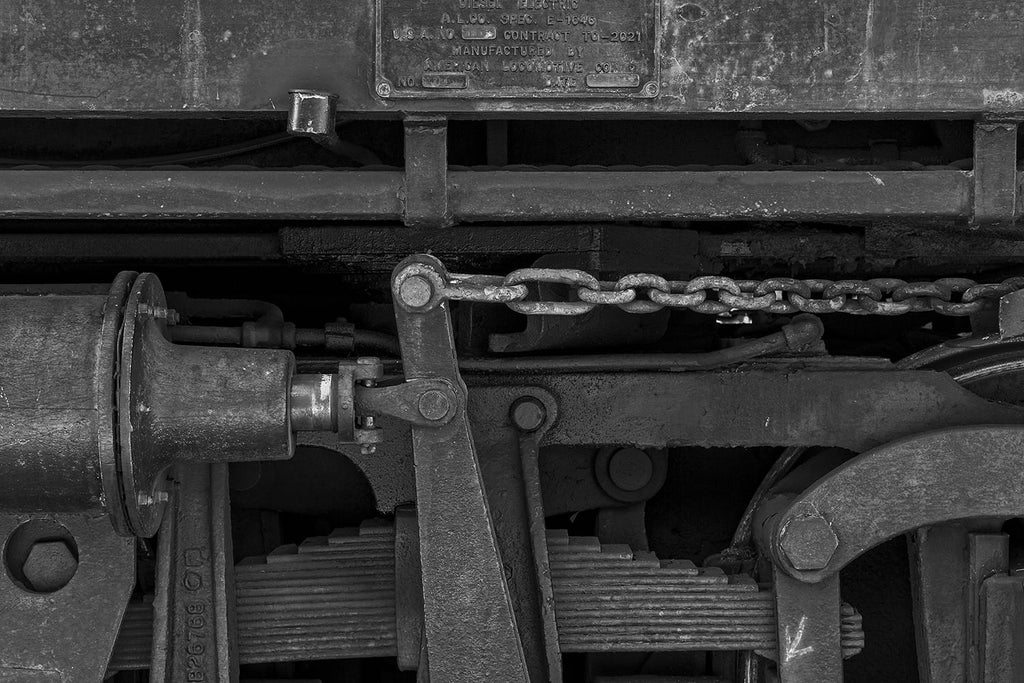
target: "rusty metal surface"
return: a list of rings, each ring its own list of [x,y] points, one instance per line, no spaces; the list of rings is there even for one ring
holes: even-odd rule
[[[5,110],[97,111],[287,111],[289,88],[315,88],[339,93],[341,109],[387,114],[398,109],[487,112],[580,110],[574,103],[548,100],[522,102],[392,101],[377,97],[374,86],[374,3],[369,0],[328,5],[312,0],[303,0],[283,6],[273,0],[257,0],[240,5],[226,0],[138,0],[71,0],[60,2],[35,1],[27,4],[9,1],[0,5],[0,105]],[[593,103],[592,112],[751,114],[763,112],[912,112],[917,113],[1020,112],[1024,107],[1023,9],[1013,0],[980,0],[968,3],[939,0],[896,5],[869,0],[747,2],[743,0],[663,1],[655,49],[660,59],[660,96],[653,100],[601,100]],[[502,15],[530,14],[545,22],[550,12],[519,9],[519,3],[506,0],[472,10],[500,27]],[[599,4],[580,0],[578,14],[598,14]],[[645,14],[655,14],[660,7],[652,2],[643,7]]]

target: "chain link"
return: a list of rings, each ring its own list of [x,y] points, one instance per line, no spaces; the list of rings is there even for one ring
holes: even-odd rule
[[[1011,278],[999,283],[980,283],[962,278],[945,278],[930,282],[909,282],[899,279],[841,280],[774,278],[759,280],[737,280],[722,276],[701,276],[688,281],[671,281],[653,274],[639,273],[627,275],[614,282],[601,281],[586,272],[573,269],[526,268],[518,270],[503,278],[499,276],[452,274],[441,294],[445,299],[505,304],[515,311],[528,315],[582,315],[599,306],[616,306],[630,313],[645,314],[666,308],[686,310],[709,315],[728,316],[738,312],[763,311],[775,314],[811,313],[815,314],[836,313],[895,316],[909,313],[932,312],[948,316],[967,316],[992,306],[1001,296],[1024,289],[1024,277]],[[530,299],[530,293],[542,285],[564,286],[565,298]],[[551,287],[544,287],[544,294],[549,296]]]

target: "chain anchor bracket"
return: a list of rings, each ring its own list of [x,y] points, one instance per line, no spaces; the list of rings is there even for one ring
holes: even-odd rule
[[[526,683],[530,677],[509,588],[467,414],[466,388],[459,373],[449,312],[444,288],[450,277],[436,258],[416,255],[399,264],[391,278],[406,384],[429,388],[403,404],[415,408],[419,418],[412,423],[424,606],[425,665],[431,681],[465,681],[466,672],[474,672],[474,678]],[[425,425],[421,420],[444,413],[444,418]]]

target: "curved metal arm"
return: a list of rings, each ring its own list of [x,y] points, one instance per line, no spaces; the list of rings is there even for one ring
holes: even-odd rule
[[[901,439],[858,456],[817,481],[778,513],[765,520],[774,559],[788,574],[804,582],[817,583],[833,575],[865,551],[889,539],[922,526],[954,520],[985,517],[1012,517],[1024,515],[1024,426],[991,426],[958,427]]]

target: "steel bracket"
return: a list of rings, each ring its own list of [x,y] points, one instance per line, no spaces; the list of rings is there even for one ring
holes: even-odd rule
[[[64,514],[0,514],[0,543],[3,547],[3,562],[9,562],[21,530],[31,530],[31,525],[45,525],[44,540],[52,537],[52,528],[61,529],[75,549],[77,567],[67,584],[48,593],[17,584],[10,567],[0,568],[0,631],[3,635],[3,646],[0,650],[0,680],[24,682],[102,681],[134,582],[135,565],[134,540],[117,534],[108,516],[94,511],[78,515]]]
[[[355,390],[355,404],[358,414],[365,415],[390,416],[415,425],[427,427],[440,427],[450,422],[457,412],[459,398],[455,386],[448,380],[441,378],[413,379],[396,385],[366,387],[357,386]]]
[[[1024,452],[1024,426],[995,426],[991,425],[941,430],[901,439],[854,458],[818,480],[796,498],[784,501],[780,512],[765,514],[759,539],[763,549],[770,553],[775,567],[780,669],[783,683],[834,683],[842,680],[841,655],[833,627],[839,623],[838,572],[861,554],[887,540],[918,528],[958,520],[1024,516],[1024,472],[1019,465],[1020,452]],[[765,504],[779,505],[779,498]]]
[[[438,428],[412,424],[424,605],[425,667],[432,683],[478,680],[529,681],[528,671],[488,503],[468,419],[465,387],[458,370],[448,304],[435,295],[434,283],[448,280],[443,264],[429,256],[415,256],[400,263],[392,276],[392,291],[396,306],[396,319],[406,380],[443,379],[450,383],[455,395],[455,411],[450,421]]]
[[[195,680],[210,683],[234,683],[239,679],[236,637],[234,579],[227,463],[181,466],[174,470],[175,487],[160,529],[157,557],[157,590],[154,605],[154,642],[150,680],[161,683],[188,683]]]

